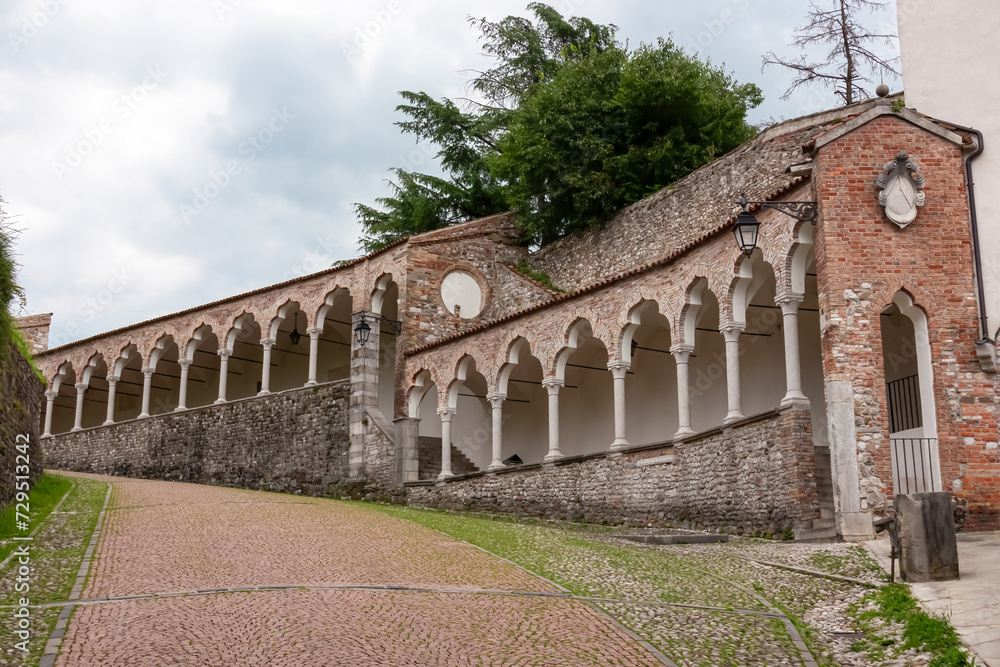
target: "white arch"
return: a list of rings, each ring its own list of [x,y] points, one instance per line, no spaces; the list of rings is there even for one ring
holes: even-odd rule
[[[637,305],[629,314],[629,322],[624,329],[621,338],[621,359],[626,362],[631,363],[631,344],[635,333],[641,325],[643,317],[648,313],[659,314],[658,304],[654,301],[648,300]],[[565,354],[560,360],[560,365],[564,368],[569,355]]]
[[[194,355],[198,347],[207,337],[213,333],[211,325],[203,324],[196,329],[192,335],[186,346],[184,359],[189,362],[193,362]]]
[[[429,370],[424,369],[418,373],[411,388],[409,396],[408,416],[411,418],[419,418],[420,414],[420,404],[427,393],[432,389],[436,389],[436,385],[433,381]]]
[[[372,295],[372,300],[371,307],[373,313],[383,315],[384,297],[390,286],[393,281],[393,274],[384,274],[377,282],[376,287]]]
[[[139,353],[136,344],[130,344],[122,350],[121,354],[114,364],[114,375],[120,378],[126,365],[135,358],[139,357]]]
[[[274,340],[276,339],[280,325],[290,314],[299,312],[301,310],[299,302],[290,301],[278,309],[278,315],[271,321],[267,338]]]
[[[813,235],[814,231],[813,225],[803,222],[798,227],[796,240],[797,242],[793,252],[790,264],[790,285],[793,292],[800,294],[805,293],[805,281],[807,270],[813,259],[814,245]]]
[[[556,379],[565,382],[566,376],[566,366],[573,353],[582,343],[584,338],[593,337],[593,328],[591,323],[585,318],[579,318],[570,328],[566,347],[559,354],[556,363],[555,373]]]
[[[530,343],[524,338],[518,338],[511,346],[508,356],[508,361],[505,363],[498,376],[497,383],[497,392],[503,394],[507,394],[509,378],[516,367],[523,359],[531,356]]]

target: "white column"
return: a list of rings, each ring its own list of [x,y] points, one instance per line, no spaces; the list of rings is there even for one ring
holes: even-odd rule
[[[142,409],[138,418],[145,418],[150,416],[149,411],[151,392],[151,382],[155,369],[151,367],[141,369],[144,376],[142,399]]]
[[[75,411],[74,424],[72,431],[78,431],[82,430],[82,416],[85,392],[86,392],[88,385],[82,382],[75,385],[77,392]]]
[[[615,439],[611,446],[612,451],[618,450],[630,445],[626,438],[625,389],[625,377],[630,365],[622,360],[608,363],[608,368],[613,373],[614,399]]]
[[[231,354],[229,350],[222,349],[217,352],[220,357],[219,396],[215,403],[217,404],[226,403],[229,358]]]
[[[117,383],[119,379],[119,376],[110,375],[106,378],[109,386],[108,391],[108,399],[106,419],[103,425],[111,425],[115,423],[114,421],[116,394]]]
[[[187,400],[187,393],[189,377],[189,370],[192,362],[186,359],[182,359],[178,361],[181,371],[179,390],[179,400],[178,405],[174,411],[176,412],[185,411],[187,408],[186,404]]]
[[[506,468],[502,461],[502,430],[503,414],[502,409],[503,403],[506,398],[506,394],[497,392],[487,395],[492,407],[492,461],[488,468],[489,471]]]
[[[564,458],[560,450],[559,437],[559,391],[564,386],[564,382],[556,378],[543,379],[543,385],[546,389],[548,393],[548,415],[549,437],[549,451],[542,461],[549,462]]]
[[[778,296],[775,300],[782,308],[785,352],[786,378],[786,394],[780,403],[781,407],[798,406],[808,407],[809,403],[808,398],[803,394],[802,389],[798,329],[798,309],[804,297],[801,293],[787,292]]]
[[[730,323],[723,325],[720,329],[725,339],[728,398],[728,413],[722,424],[727,424],[742,420],[744,416],[741,409],[740,365],[739,350],[739,337],[745,328],[743,324]]]
[[[441,408],[437,411],[441,418],[442,424],[442,469],[438,477],[440,481],[454,476],[451,470],[451,427],[452,419],[456,411],[455,408],[447,407],[449,408]]]
[[[308,380],[305,386],[312,386],[318,384],[317,379],[318,353],[318,347],[319,339],[322,329],[316,328],[311,328],[306,331],[310,337],[309,368],[309,375]]]
[[[51,428],[54,405],[54,401],[58,393],[57,391],[47,390],[45,393],[46,401],[45,422],[42,437],[51,437]]]
[[[261,389],[257,395],[262,396],[270,394],[270,379],[272,348],[275,343],[275,339],[262,339],[261,342],[263,349]]]
[[[674,356],[676,363],[679,428],[674,437],[679,438],[694,434],[691,425],[689,379],[689,358],[695,347],[688,345],[676,345],[671,347],[671,352]]]

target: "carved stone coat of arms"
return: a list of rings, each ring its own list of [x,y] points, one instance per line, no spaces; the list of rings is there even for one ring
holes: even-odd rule
[[[878,176],[877,183],[881,190],[878,196],[879,204],[883,206],[887,217],[902,229],[915,219],[918,207],[924,205],[925,193],[918,191],[924,187],[924,176],[919,173],[919,168],[904,151],[900,151],[895,159],[885,164],[883,173]]]

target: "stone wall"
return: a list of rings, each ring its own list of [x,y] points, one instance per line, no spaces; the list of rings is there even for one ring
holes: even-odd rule
[[[39,444],[40,411],[43,400],[44,386],[28,363],[13,345],[8,343],[6,353],[0,356],[0,473],[0,507],[4,506],[14,497],[16,465],[23,464],[23,459],[17,460],[19,453],[15,446],[24,439],[17,436],[27,436],[29,446],[28,455],[32,482],[41,475],[43,462],[42,450]]]
[[[40,354],[48,349],[49,345],[49,337],[52,315],[51,313],[27,316],[14,319],[14,325],[21,333],[29,345],[30,351],[32,355]]]
[[[44,440],[48,468],[153,479],[172,480],[314,495],[332,493],[357,495],[365,490],[358,480],[349,480],[347,424],[348,420],[349,382],[341,381],[278,393],[60,435]],[[378,480],[376,486],[393,485],[391,473],[387,480]]]
[[[734,424],[732,428],[716,429],[672,445],[630,449],[619,455],[603,453],[580,457],[569,457],[553,465],[531,465],[494,473],[478,473],[457,478],[440,485],[428,481],[406,484],[408,502],[420,506],[517,514],[557,519],[644,525],[686,525],[739,533],[767,532],[779,533],[787,529],[808,529],[819,515],[810,414],[806,410],[780,414],[772,412]]]

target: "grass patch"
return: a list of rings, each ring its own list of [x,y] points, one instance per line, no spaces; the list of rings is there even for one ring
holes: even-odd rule
[[[0,514],[0,540],[2,544],[0,548],[0,560],[6,557],[15,546],[10,540],[15,536],[22,536],[33,530],[48,517],[54,507],[72,486],[72,482],[69,478],[45,473],[41,476],[29,493],[28,503],[29,531],[24,531],[16,529],[16,519],[17,503],[12,501]]]
[[[855,644],[852,649],[866,653],[870,659],[881,660],[888,654],[894,656],[910,648],[930,653],[932,657],[929,667],[964,667],[973,665],[951,623],[944,617],[930,615],[921,609],[905,584],[892,584],[866,595],[856,609],[859,624],[865,632],[866,640]],[[897,623],[903,625],[903,640],[900,644],[879,634],[879,623]]]
[[[549,275],[543,271],[536,270],[524,260],[520,260],[516,266],[517,271],[542,284],[549,289],[557,292],[566,293],[566,291],[560,288],[553,283]]]

